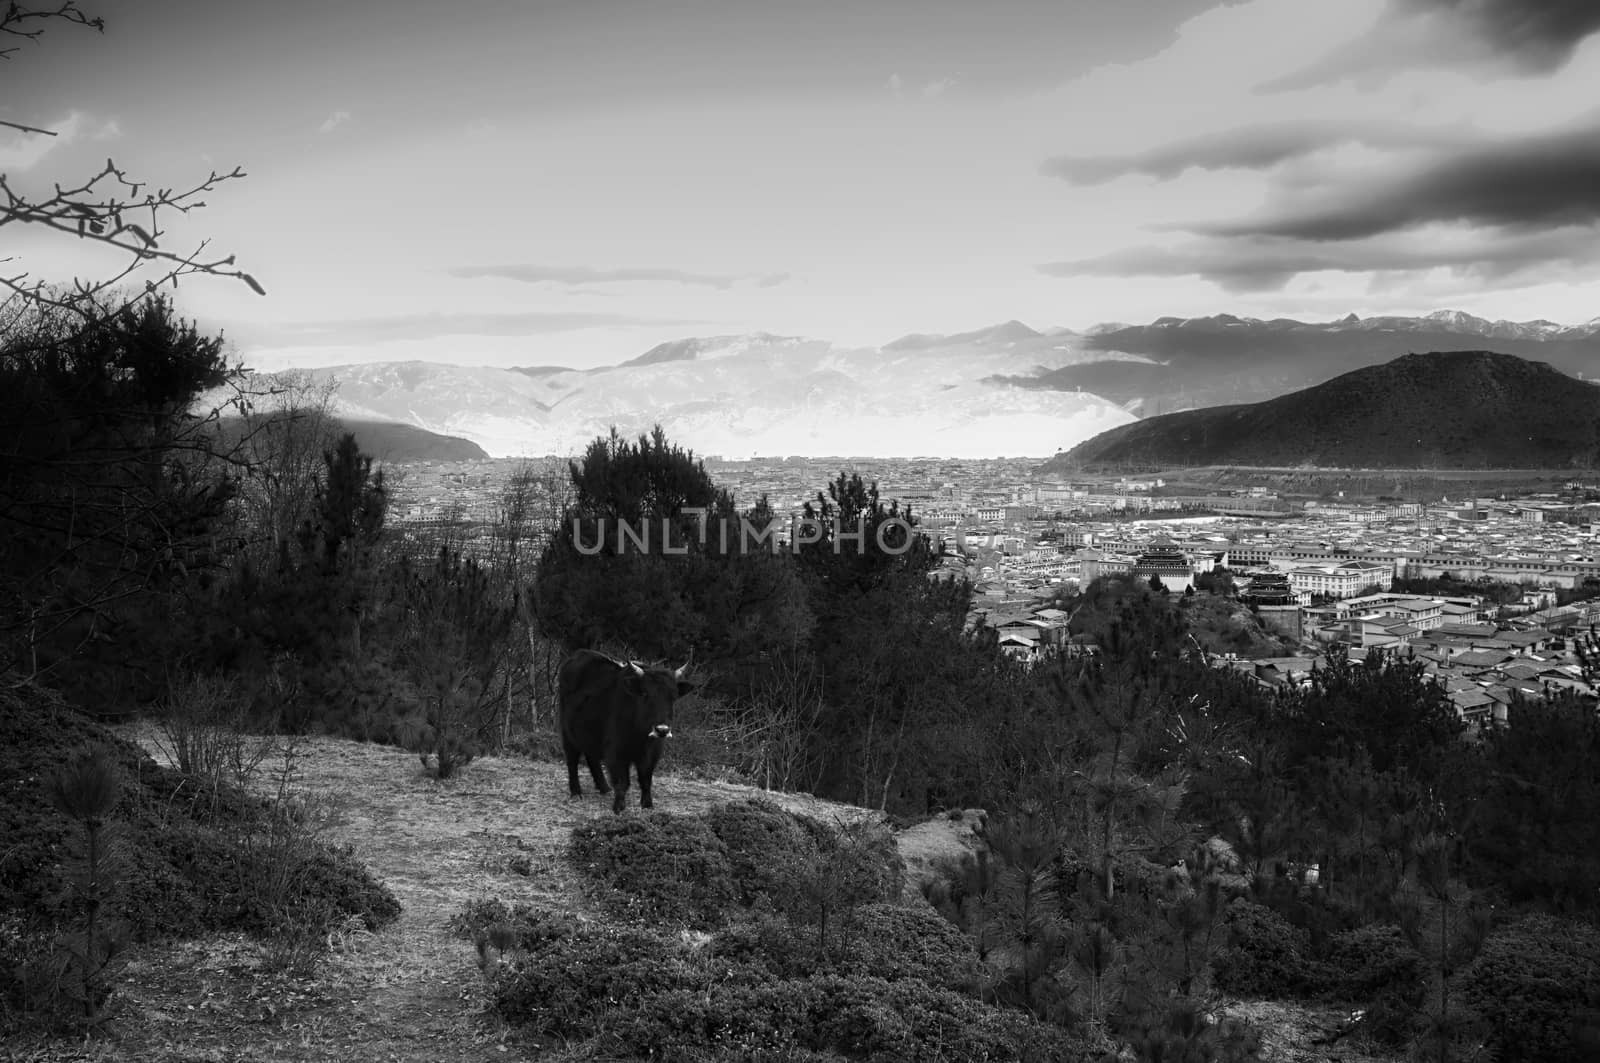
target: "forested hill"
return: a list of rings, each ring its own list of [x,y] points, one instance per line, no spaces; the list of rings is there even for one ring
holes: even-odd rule
[[[477,444],[465,438],[441,434],[401,423],[341,419],[344,430],[354,433],[363,452],[387,462],[397,462],[423,460],[451,461],[488,459],[489,455]]]
[[[347,432],[354,434],[362,452],[382,462],[487,460],[489,456],[478,444],[460,437],[444,435],[403,423],[339,418],[333,418],[331,428],[333,436]],[[221,427],[225,439],[237,439],[243,431],[243,424],[238,418],[225,418]]]
[[[1101,433],[1054,460],[1065,466],[1099,463],[1282,465],[1309,464],[1338,467],[1406,467],[1483,468],[1592,466],[1600,457],[1600,386],[1569,377],[1544,363],[1486,351],[1449,351],[1410,354],[1382,365],[1360,369],[1306,389],[1263,402],[1188,411],[1159,416]]]

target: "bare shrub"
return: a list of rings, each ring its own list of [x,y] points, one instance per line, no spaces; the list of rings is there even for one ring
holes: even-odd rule
[[[298,740],[289,737],[276,745],[272,788],[264,815],[243,830],[240,843],[241,892],[260,913],[266,928],[264,960],[268,968],[310,974],[323,954],[332,946],[334,933],[345,923],[345,917],[329,897],[324,896],[315,877],[307,875],[317,856],[327,848],[326,838],[343,816],[335,804],[321,796],[299,792],[294,785],[300,753]]]
[[[809,791],[817,785],[823,768],[818,731],[825,706],[821,676],[809,656],[796,651],[776,654],[760,681],[746,694],[726,702],[704,701],[702,708],[691,705],[685,710],[684,745],[679,759],[703,768],[716,764],[733,767],[754,784],[768,791]]]
[[[169,690],[162,703],[155,744],[179,770],[208,784],[207,789],[214,793],[222,783],[243,788],[276,745],[275,737],[247,734],[248,707],[228,677],[196,673],[183,673],[169,683]]]

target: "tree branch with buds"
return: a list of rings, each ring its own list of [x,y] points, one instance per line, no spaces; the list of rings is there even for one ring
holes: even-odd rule
[[[181,277],[198,274],[238,280],[262,296],[265,289],[253,276],[237,268],[234,257],[208,254],[209,240],[187,251],[167,246],[167,219],[207,206],[203,196],[226,183],[247,176],[240,167],[221,174],[215,170],[188,188],[150,188],[107,159],[102,169],[85,180],[66,184],[55,182],[49,192],[30,195],[11,174],[0,173],[0,231],[9,226],[34,226],[108,247],[127,256],[121,266],[104,278],[74,281],[68,286],[53,285],[24,267],[16,254],[0,256],[0,313],[16,311],[18,304],[69,310],[97,302],[99,297],[125,282],[143,280],[127,303],[167,285],[176,286]],[[103,31],[103,20],[88,15],[72,0],[54,6],[28,7],[9,1],[0,12],[0,39],[19,42],[0,49],[0,59],[11,59],[23,44],[35,42],[53,20]],[[22,122],[0,121],[23,136],[59,136],[56,131]]]

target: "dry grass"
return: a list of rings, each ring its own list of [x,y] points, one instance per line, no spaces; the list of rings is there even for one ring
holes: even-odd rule
[[[1357,1038],[1341,1036],[1348,1027],[1349,1011],[1337,1008],[1308,1006],[1280,1002],[1254,1001],[1233,1003],[1222,1009],[1223,1014],[1246,1021],[1262,1032],[1261,1059],[1266,1063],[1395,1063],[1399,1057],[1379,1051]]]

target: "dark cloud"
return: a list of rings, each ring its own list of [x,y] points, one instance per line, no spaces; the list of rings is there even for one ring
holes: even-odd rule
[[[1199,239],[1179,248],[1134,248],[1086,259],[1045,264],[1035,268],[1051,276],[1200,276],[1233,293],[1277,291],[1300,273],[1327,271],[1354,273],[1405,273],[1445,268],[1461,278],[1506,284],[1600,263],[1600,228],[1573,226],[1551,231],[1484,234],[1453,246],[1421,242],[1399,236],[1337,243],[1313,244],[1290,239],[1254,236],[1235,239]]]
[[[1600,29],[1600,4],[1592,0],[1392,0],[1394,9],[1400,16],[1439,14],[1459,22],[1467,31],[1495,51],[1515,57],[1517,61],[1529,69],[1548,71],[1564,65],[1579,42]]]
[[[1262,86],[1262,91],[1297,90],[1348,78],[1367,79],[1418,67],[1452,66],[1467,63],[1498,63],[1524,75],[1548,74],[1566,65],[1580,42],[1600,30],[1600,4],[1593,0],[1392,0],[1375,27],[1306,69]]]
[[[1328,119],[1271,123],[1236,128],[1185,140],[1133,154],[1094,156],[1060,156],[1046,161],[1040,169],[1045,175],[1060,177],[1078,184],[1096,184],[1129,174],[1142,174],[1169,181],[1190,167],[1206,170],[1231,168],[1259,170],[1333,146],[1353,143],[1376,148],[1458,148],[1474,141],[1467,131],[1428,129],[1402,123]]]
[[[744,280],[753,280],[764,288],[787,280],[787,274],[772,274],[756,277],[699,273],[667,268],[630,268],[602,269],[580,266],[554,266],[534,264],[461,266],[446,270],[450,275],[463,278],[493,277],[528,283],[549,283],[575,287],[614,283],[659,282],[704,286],[725,290]]]
[[[596,312],[550,312],[530,311],[505,313],[447,313],[396,315],[387,317],[290,323],[252,332],[248,339],[258,346],[283,346],[342,345],[439,338],[454,335],[513,337],[555,333],[593,328],[686,325],[693,321]]]
[[[1600,122],[1581,130],[1516,139],[1443,156],[1401,177],[1353,184],[1332,195],[1320,189],[1315,202],[1279,210],[1261,219],[1191,227],[1191,231],[1219,237],[1274,237],[1313,241],[1353,240],[1434,223],[1463,223],[1474,226],[1537,230],[1600,221]]]

